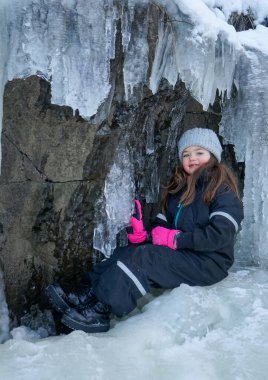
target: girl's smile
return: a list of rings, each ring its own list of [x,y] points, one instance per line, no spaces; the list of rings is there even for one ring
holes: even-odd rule
[[[185,172],[190,175],[196,171],[199,168],[208,162],[211,156],[210,152],[207,150],[201,147],[197,146],[190,146],[183,151],[182,158],[182,165]]]

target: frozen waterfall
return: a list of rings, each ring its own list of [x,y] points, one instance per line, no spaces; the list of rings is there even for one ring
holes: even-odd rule
[[[220,132],[225,137],[225,141],[235,145],[235,149],[237,160],[245,162],[245,167],[244,206],[245,218],[242,224],[242,230],[236,247],[237,257],[241,263],[251,264],[252,263],[268,268],[268,250],[267,246],[268,236],[267,226],[268,216],[268,184],[267,180],[268,176],[268,95],[267,91],[268,85],[268,56],[262,52],[255,49],[248,48],[240,58],[235,77],[235,82],[237,86],[237,96],[235,100],[229,102],[228,106],[224,109]]]

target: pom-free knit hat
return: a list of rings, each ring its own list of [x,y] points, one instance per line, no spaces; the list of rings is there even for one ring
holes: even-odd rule
[[[220,163],[221,159],[222,147],[218,138],[215,132],[209,129],[205,128],[195,128],[188,130],[184,133],[180,139],[178,144],[179,158],[182,162],[182,156],[183,150],[191,146],[198,146],[203,148],[207,150],[213,154]]]

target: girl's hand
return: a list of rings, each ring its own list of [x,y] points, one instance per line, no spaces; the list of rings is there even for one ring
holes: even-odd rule
[[[151,231],[152,241],[154,245],[166,246],[170,248],[171,249],[176,250],[177,248],[177,242],[175,238],[177,234],[181,232],[182,231],[178,230],[168,229],[163,227],[157,226],[159,227],[156,227]]]
[[[147,233],[144,227],[142,219],[142,210],[140,202],[137,200],[135,200],[134,211],[134,212],[130,220],[132,229],[132,233],[130,233],[126,236],[128,236],[128,240],[133,244],[137,244],[141,243],[145,241],[147,237]]]

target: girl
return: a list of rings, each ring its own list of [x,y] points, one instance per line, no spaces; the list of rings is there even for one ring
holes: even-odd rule
[[[88,275],[91,285],[86,285],[76,293],[65,293],[59,285],[51,285],[47,287],[46,292],[53,306],[63,314],[61,321],[72,329],[78,329],[87,332],[101,332],[109,330],[111,313],[119,317],[126,315],[136,307],[137,300],[155,287],[169,289],[177,287],[183,283],[192,286],[204,286],[214,284],[225,278],[234,260],[234,238],[243,217],[243,211],[235,178],[229,169],[220,163],[222,148],[217,136],[212,130],[201,128],[193,128],[182,135],[178,146],[179,156],[182,166],[177,168],[167,188],[162,201],[162,210],[157,216],[150,234],[152,243],[148,243],[148,233],[144,228],[140,203],[135,200],[135,214],[131,217],[132,233],[127,236],[133,245],[117,248],[111,257],[97,264]]]

